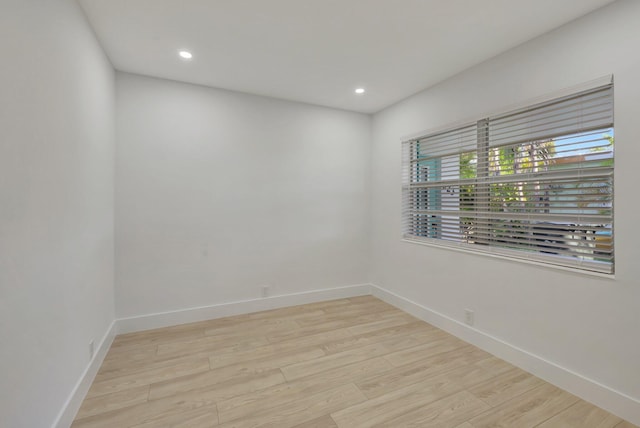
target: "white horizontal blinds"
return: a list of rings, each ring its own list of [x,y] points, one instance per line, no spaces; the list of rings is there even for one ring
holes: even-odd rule
[[[479,121],[474,124],[414,140],[405,143],[404,232],[408,239],[437,239],[441,244],[461,246],[476,251],[495,253],[605,273],[613,273],[613,170],[614,166],[613,87],[608,84],[578,93]]]
[[[490,145],[512,144],[531,141],[550,139],[558,136],[575,134],[593,130],[612,127],[613,123],[613,87],[611,83],[603,86],[525,108],[490,118],[489,123]]]
[[[405,142],[404,147],[405,184],[403,196],[404,237],[420,237],[459,241],[460,237],[459,214],[461,202],[460,188],[461,172],[461,156],[470,159],[475,158],[477,134],[477,125],[475,123],[461,126],[455,129],[430,135],[422,138]]]
[[[520,251],[535,258],[545,258],[551,263],[608,273],[613,270],[613,88],[610,84],[488,119],[489,146],[487,162],[477,167],[487,176],[489,185],[478,197],[489,197],[488,225],[483,231],[491,247]]]

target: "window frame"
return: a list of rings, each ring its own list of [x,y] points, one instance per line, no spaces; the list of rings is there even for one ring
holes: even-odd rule
[[[533,251],[528,252],[521,249],[513,249],[490,245],[481,245],[476,242],[460,242],[442,239],[442,228],[438,226],[438,219],[434,215],[434,221],[429,223],[435,230],[428,236],[415,236],[406,234],[408,217],[406,212],[407,196],[407,168],[410,168],[413,153],[407,153],[405,145],[410,142],[415,142],[428,137],[475,125],[478,133],[475,150],[478,164],[488,165],[487,160],[491,151],[489,129],[492,118],[508,115],[523,109],[531,109],[540,104],[548,103],[607,85],[611,85],[611,131],[615,130],[613,118],[613,76],[611,75],[528,101],[494,114],[484,115],[485,119],[466,121],[448,126],[403,139],[403,151],[402,166],[403,172],[402,223],[402,240],[406,242],[488,256],[563,270],[609,278],[615,278],[614,236],[614,189],[615,153],[613,149],[611,154],[610,209],[610,224],[611,260],[603,265],[610,266],[610,271],[591,267],[588,262],[583,266],[575,254],[571,254],[565,257],[560,254],[542,251],[545,240]],[[479,205],[486,205],[485,213],[490,214],[489,205],[490,193],[477,192],[481,187],[476,187],[476,193],[489,195],[483,200],[474,199],[474,210],[469,212],[471,218]],[[488,177],[488,166],[477,172],[475,186],[483,186],[487,190],[491,184],[482,178]],[[461,231],[463,221],[462,210],[458,208],[457,217]],[[462,204],[462,187],[458,187],[459,200]],[[421,189],[429,193],[437,190],[433,188]],[[571,223],[563,232],[569,235]],[[551,233],[543,231],[541,235],[547,238]],[[575,226],[574,233],[585,232]],[[486,222],[498,221],[487,216]],[[592,260],[595,260],[596,250],[592,250]],[[559,134],[560,139],[572,134]],[[529,229],[536,225],[528,224]],[[535,182],[530,179],[527,183]],[[576,220],[577,225],[582,224]],[[429,200],[428,196],[423,200]]]

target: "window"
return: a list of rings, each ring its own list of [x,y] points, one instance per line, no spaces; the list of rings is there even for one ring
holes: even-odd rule
[[[604,273],[614,273],[613,231],[613,182],[614,160],[613,85],[609,79],[608,83],[538,104],[403,142],[403,235],[405,239],[424,242]]]

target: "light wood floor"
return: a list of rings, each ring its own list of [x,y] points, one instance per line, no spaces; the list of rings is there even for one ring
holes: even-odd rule
[[[533,427],[628,428],[632,425],[485,352],[370,296],[293,307],[119,336],[115,340],[75,420],[73,427],[273,427],[277,428],[298,427],[442,427],[465,428],[498,427]]]

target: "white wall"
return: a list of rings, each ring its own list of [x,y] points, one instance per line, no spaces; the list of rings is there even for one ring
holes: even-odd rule
[[[367,222],[370,116],[123,73],[117,73],[116,234],[116,305],[119,318],[260,298],[263,283],[271,286],[273,296],[363,283],[367,283],[368,226]]]
[[[477,329],[634,398],[640,400],[640,277],[638,211],[637,160],[640,156],[640,102],[640,57],[637,53],[640,45],[640,1],[627,0],[615,3],[471,69],[375,115],[373,124],[372,201],[372,280],[375,284],[449,317],[462,321],[465,307],[475,311]],[[615,75],[616,186],[615,190],[616,276],[612,280],[408,243],[401,241],[400,141],[406,136],[461,120],[479,118],[509,106],[611,73]]]
[[[114,319],[113,278],[113,229],[114,73],[74,0],[3,0],[0,15],[0,51],[2,55],[0,70],[0,425],[15,428],[51,427],[89,362],[89,340],[94,339],[97,347]]]

